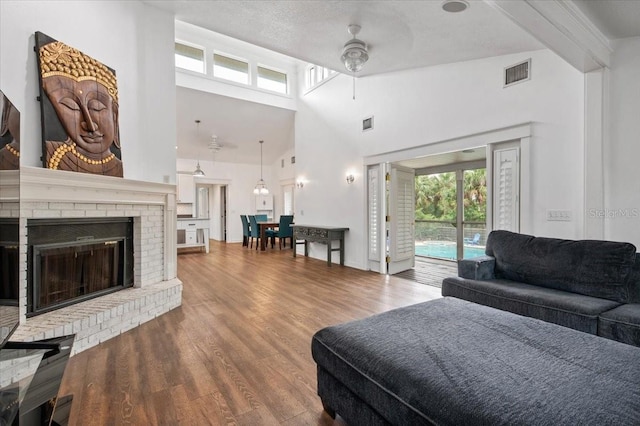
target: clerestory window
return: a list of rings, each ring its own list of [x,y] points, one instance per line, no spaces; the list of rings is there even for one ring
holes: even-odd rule
[[[205,73],[204,49],[199,47],[193,46],[178,42],[175,42],[175,63],[176,67],[200,73]]]
[[[249,71],[249,65],[247,61],[230,57],[220,54],[214,54],[213,73],[214,77],[220,78],[242,84],[248,85],[250,76]]]
[[[258,88],[264,89],[280,93],[286,94],[288,93],[287,84],[287,74],[282,72],[267,68],[262,66],[257,66],[257,84]]]

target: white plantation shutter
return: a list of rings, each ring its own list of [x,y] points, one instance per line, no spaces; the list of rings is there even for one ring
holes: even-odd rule
[[[374,261],[380,261],[381,220],[380,185],[380,166],[373,166],[368,169],[368,206],[369,238],[368,259]]]
[[[520,175],[519,166],[519,148],[508,148],[494,151],[494,170],[495,170],[493,182],[494,194],[494,210],[493,230],[506,230],[514,232],[519,232],[519,219],[520,215],[519,206],[519,179]]]
[[[412,174],[399,170],[395,170],[395,179],[392,177],[396,190],[396,198],[395,202],[396,207],[391,214],[396,216],[395,220],[392,220],[392,228],[395,235],[396,235],[395,242],[392,247],[392,259],[397,260],[407,259],[413,255],[414,246],[413,223],[414,223],[415,207],[414,192],[415,188],[414,177]]]
[[[400,169],[396,167],[392,167],[391,173],[390,196],[390,213],[391,217],[390,226],[390,260],[388,268],[390,275],[414,267],[415,251],[414,222],[415,216],[415,175],[413,170],[409,169]]]

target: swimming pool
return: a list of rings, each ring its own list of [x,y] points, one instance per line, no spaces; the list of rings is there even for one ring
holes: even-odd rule
[[[454,243],[442,242],[429,242],[415,246],[415,256],[423,256],[454,260],[456,259],[456,246]],[[485,255],[485,247],[476,247],[464,246],[464,258],[470,258]]]

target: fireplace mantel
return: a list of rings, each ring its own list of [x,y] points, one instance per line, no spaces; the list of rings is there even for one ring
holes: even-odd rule
[[[22,167],[20,171],[20,198],[22,202],[28,201],[43,202],[75,202],[124,203],[143,204],[166,205],[175,211],[175,201],[176,189],[175,185],[169,184],[139,181],[121,178],[64,171],[32,167]]]

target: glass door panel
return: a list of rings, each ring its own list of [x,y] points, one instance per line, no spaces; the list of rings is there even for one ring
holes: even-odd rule
[[[486,171],[485,167],[480,169],[468,170],[464,170],[463,187],[463,258],[469,258],[484,255],[485,244],[486,240],[486,204],[487,198]]]
[[[457,232],[456,227],[457,219],[456,172],[447,172],[435,174],[416,176],[415,181],[416,206],[415,213],[415,234],[416,242],[415,255],[451,260],[455,260],[457,248]]]

